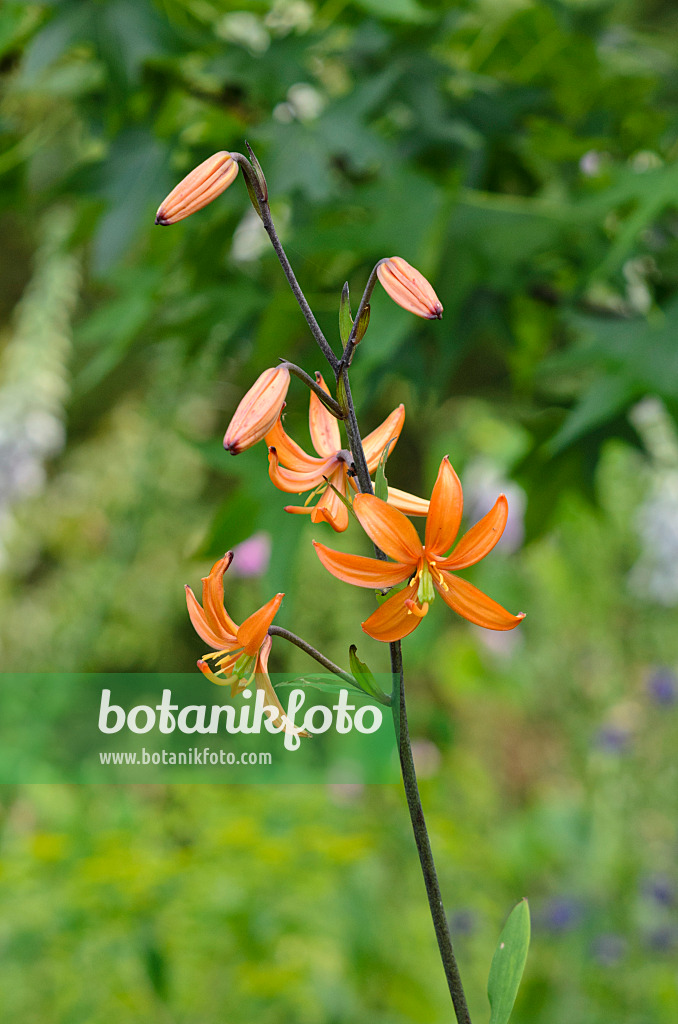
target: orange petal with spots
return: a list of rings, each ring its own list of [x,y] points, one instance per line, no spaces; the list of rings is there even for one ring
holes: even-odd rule
[[[436,589],[446,604],[461,616],[476,624],[490,629],[503,631],[512,629],[520,623],[524,617],[524,613],[513,615],[507,611],[503,607],[466,581],[446,571],[441,571],[441,575],[448,589],[444,590],[434,578]]]
[[[354,499],[353,508],[361,524],[372,541],[388,556],[394,560],[414,567],[423,555],[421,542],[415,529],[405,515],[373,495],[359,494]]]
[[[493,549],[500,539],[505,528],[508,516],[508,504],[505,495],[501,494],[494,506],[488,513],[463,536],[449,557],[436,563],[439,568],[454,570],[461,569],[475,564],[483,558]]]
[[[235,642],[238,627],[228,615],[224,607],[224,594],[223,581],[224,575],[231,563],[233,556],[233,552],[227,552],[212,568],[208,576],[202,579],[203,589],[203,609],[208,622],[216,633],[224,636],[227,642],[231,641]]]
[[[253,656],[258,652],[267,635],[267,631],[280,606],[284,594],[279,593],[265,605],[246,619],[239,629],[237,636],[238,642],[243,648],[246,654]]]
[[[329,479],[329,483],[312,512],[310,521],[317,523],[324,521],[328,522],[336,532],[342,532],[347,529],[349,520],[349,511],[333,488],[345,495],[346,491],[346,467],[342,462],[333,472]]]
[[[388,503],[400,511],[409,516],[426,516],[429,510],[430,502],[404,491],[388,486]]]
[[[327,460],[308,455],[284,430],[280,416],[265,438],[267,446],[275,448],[279,459],[283,466],[297,472],[311,472],[326,465]]]
[[[335,551],[318,542],[313,543],[321,562],[327,570],[339,579],[347,583],[367,588],[375,589],[393,586],[407,579],[411,571],[409,566],[387,562],[382,560]]]
[[[421,618],[409,611],[405,602],[413,600],[417,594],[418,584],[414,582],[384,602],[362,625],[362,630],[375,639],[384,642],[393,642],[401,639],[413,632],[421,622]]]
[[[277,488],[287,493],[300,493],[312,489],[322,483],[330,468],[327,463],[332,460],[324,460],[319,467],[304,471],[284,468],[280,465],[277,450],[273,447],[269,447],[269,475],[271,480]]]
[[[335,418],[323,404],[314,392],[310,392],[309,426],[312,443],[319,456],[324,457],[334,456],[341,448],[341,441],[338,422]],[[316,372],[316,381],[323,391],[329,395],[329,390],[321,374]]]
[[[363,447],[368,468],[371,474],[377,467],[385,447],[389,441],[393,441],[388,450],[390,455],[401,432],[405,417],[405,409],[403,404],[393,411],[382,424],[366,436],[363,441]]]
[[[446,455],[441,463],[437,479],[432,492],[425,532],[425,545],[427,554],[436,559],[445,555],[456,539],[461,521],[463,506],[463,499],[461,483]]]
[[[206,616],[190,587],[185,586],[187,604],[190,618],[194,628],[203,641],[216,650],[220,650],[224,648],[228,648],[228,642],[226,638],[218,633],[208,621]]]

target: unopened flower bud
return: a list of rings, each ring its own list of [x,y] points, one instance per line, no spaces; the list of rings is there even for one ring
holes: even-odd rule
[[[238,165],[227,151],[221,151],[210,157],[193,170],[173,189],[160,206],[156,215],[155,224],[163,226],[171,225],[187,217],[208,204],[217,197],[233,182],[238,172]]]
[[[240,402],[226,432],[224,439],[224,448],[235,455],[251,447],[265,436],[276,423],[284,405],[290,378],[289,371],[285,365],[266,370],[257,380]]]
[[[430,319],[442,319],[443,307],[432,287],[422,274],[400,257],[391,257],[380,264],[377,269],[377,276],[389,296],[403,308],[423,318]]]

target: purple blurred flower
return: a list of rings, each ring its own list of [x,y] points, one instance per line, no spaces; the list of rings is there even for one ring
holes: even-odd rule
[[[648,933],[645,940],[648,947],[657,952],[669,952],[673,950],[678,943],[678,928],[674,925],[667,924],[656,927]]]
[[[599,935],[594,941],[592,947],[592,956],[601,965],[607,967],[612,967],[619,963],[625,955],[627,950],[627,942],[622,936],[612,933]]]
[[[448,921],[453,937],[456,935],[470,935],[475,931],[476,925],[476,921],[475,916],[471,910],[463,908],[455,910],[448,915]]]
[[[675,887],[669,877],[663,874],[655,874],[646,879],[642,886],[642,890],[646,897],[660,905],[668,907],[673,906],[675,899]]]
[[[235,546],[233,550],[234,556],[231,568],[232,575],[244,578],[262,576],[266,571],[271,557],[271,536],[265,532],[259,532],[252,535],[245,541]]]
[[[647,682],[647,693],[650,699],[659,706],[669,706],[674,704],[678,698],[678,687],[675,673],[668,668],[662,667],[654,671],[650,676]]]
[[[626,728],[612,724],[608,724],[600,728],[595,738],[595,743],[598,748],[606,753],[613,754],[621,754],[625,752],[629,745],[630,739],[630,731]]]
[[[542,910],[540,917],[541,922],[546,929],[553,932],[561,932],[568,931],[575,927],[581,919],[581,907],[577,901],[568,897],[557,897],[548,901]]]

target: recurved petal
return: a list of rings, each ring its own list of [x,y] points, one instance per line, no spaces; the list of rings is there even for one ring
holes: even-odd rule
[[[388,486],[388,503],[405,514],[411,516],[426,516],[429,510],[430,502],[404,491]]]
[[[389,456],[401,432],[405,417],[405,408],[402,404],[393,411],[382,424],[365,437],[363,441],[363,447],[369,471],[373,473],[378,464],[385,446],[389,441],[393,442],[389,448]]]
[[[342,463],[332,472],[327,486],[312,512],[311,520],[314,524],[323,521],[328,522],[336,532],[342,532],[347,529],[349,520],[348,510],[336,491],[345,496],[346,490],[346,465]]]
[[[441,462],[437,479],[432,492],[425,533],[425,545],[427,553],[436,558],[444,556],[456,539],[461,521],[463,508],[463,498],[461,484],[446,455]]]
[[[175,223],[202,208],[218,196],[233,182],[238,172],[238,165],[227,151],[221,151],[208,158],[190,172],[169,194],[158,209],[155,222],[159,225],[165,226]]]
[[[341,441],[338,423],[335,418],[323,404],[313,391],[310,395],[309,420],[309,426],[312,443],[319,456],[323,457],[334,456],[341,447]],[[316,383],[329,395],[329,390],[321,374],[316,372]]]
[[[314,510],[315,506],[310,504],[303,506],[285,506],[284,511],[294,514],[312,514]]]
[[[203,641],[216,650],[228,649],[230,642],[229,638],[218,633],[208,621],[204,612],[194,595],[190,587],[186,585],[185,589],[189,615],[194,628]]]
[[[233,558],[233,552],[229,550],[212,568],[208,576],[202,579],[203,589],[203,608],[207,621],[216,633],[223,636],[226,640],[235,642],[238,627],[228,615],[224,607],[224,597],[223,578]]]
[[[431,285],[421,273],[400,257],[391,257],[380,264],[377,269],[377,275],[384,288],[393,300],[407,310],[421,317],[429,319],[441,319],[443,311],[442,305]]]
[[[238,630],[237,637],[238,642],[246,654],[253,656],[258,652],[267,635],[267,631],[281,604],[284,594],[279,593],[263,606],[245,620]]]
[[[314,488],[323,482],[325,476],[329,470],[327,462],[332,460],[323,460],[318,467],[308,470],[289,470],[280,466],[277,451],[274,447],[269,447],[269,476],[274,485],[279,489],[287,493],[301,493]]]
[[[418,585],[413,583],[384,602],[362,625],[362,629],[369,635],[375,639],[384,642],[393,642],[403,638],[413,632],[421,621],[420,617],[410,612],[404,603],[408,600],[413,600],[416,595]]]
[[[462,537],[452,553],[448,558],[437,562],[438,567],[453,570],[461,569],[475,564],[487,555],[494,547],[501,537],[506,526],[508,515],[508,503],[505,495],[501,493],[492,509]]]
[[[256,688],[263,691],[266,701],[264,708],[268,717],[275,721],[277,725],[284,725],[284,732],[291,732],[301,737],[306,737],[310,735],[304,730],[294,726],[286,715],[273,687],[268,674],[268,659],[272,641],[270,637],[266,637],[260,651],[255,668],[255,682]],[[279,715],[266,711],[266,707],[272,707],[276,709]]]
[[[284,365],[265,370],[242,399],[237,408],[224,436],[224,447],[234,455],[252,446],[267,435],[278,419],[282,410],[290,379],[289,371]]]
[[[266,436],[266,442],[269,447],[275,448],[279,459],[282,465],[293,471],[307,472],[326,465],[327,460],[308,455],[284,430],[280,416]]]
[[[522,621],[524,614],[512,615],[496,602],[466,581],[444,570],[440,573],[448,590],[443,589],[434,576],[434,584],[438,592],[448,606],[460,615],[470,621],[486,628],[503,631],[512,629]]]
[[[393,586],[405,580],[410,574],[411,568],[405,565],[389,563],[382,560],[335,551],[318,542],[313,543],[319,558],[324,567],[337,578],[353,585],[374,589]]]
[[[421,542],[415,528],[401,512],[373,495],[357,494],[353,502],[353,508],[361,524],[370,538],[389,557],[413,568],[423,555]]]

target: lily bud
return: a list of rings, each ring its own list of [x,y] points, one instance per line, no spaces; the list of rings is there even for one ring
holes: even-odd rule
[[[167,226],[182,220],[208,204],[217,197],[233,182],[238,172],[238,165],[227,151],[221,151],[208,158],[188,174],[170,193],[159,207],[155,220],[156,225]]]
[[[240,402],[226,432],[224,439],[224,448],[235,455],[251,447],[265,436],[276,423],[282,410],[289,385],[290,375],[286,366],[280,366],[264,371]]]
[[[400,257],[392,257],[379,264],[376,275],[390,297],[403,308],[423,318],[430,319],[442,319],[443,307],[430,284],[422,274]]]

